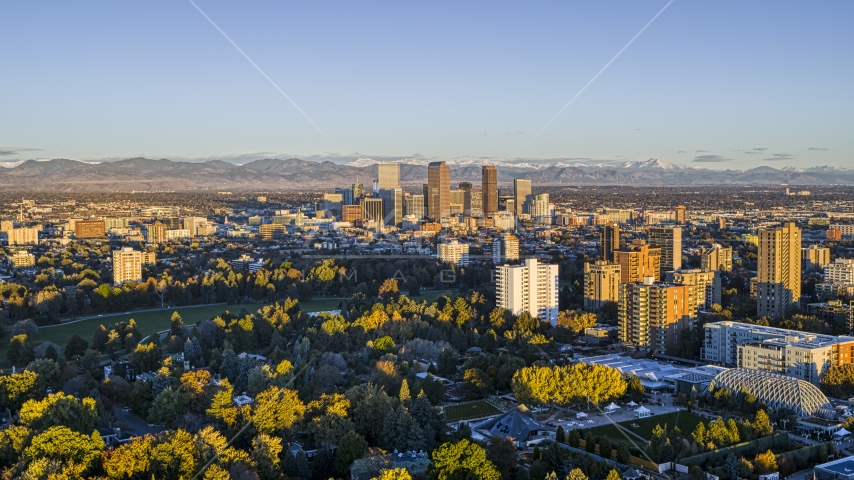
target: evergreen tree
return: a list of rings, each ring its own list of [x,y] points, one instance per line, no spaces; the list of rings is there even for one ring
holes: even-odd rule
[[[630,451],[628,445],[624,442],[621,441],[618,445],[617,450],[616,461],[625,465],[629,464],[630,458]]]
[[[577,429],[573,428],[570,432],[568,436],[568,444],[575,448],[580,448],[580,443],[581,437],[579,432]]]
[[[304,478],[310,478],[310,473],[307,458],[305,452],[301,449],[296,453],[295,460],[295,472],[296,476]]]
[[[592,432],[588,431],[585,437],[585,450],[590,453],[595,453],[596,443],[593,435]]]
[[[368,448],[368,444],[364,437],[353,431],[350,431],[340,440],[335,461],[336,468],[338,469],[339,473],[344,474],[348,472],[350,467],[355,460],[362,458]]]
[[[606,459],[610,459],[612,456],[612,446],[609,436],[605,435],[600,438],[599,445],[599,455]]]
[[[400,405],[395,412],[388,415],[385,420],[382,435],[384,447],[388,450],[407,451],[416,451],[424,449],[424,440],[423,431],[416,421],[409,413],[405,406]]]
[[[738,458],[734,454],[730,453],[726,458],[724,467],[724,471],[726,475],[729,480],[737,480],[739,473],[740,464]]]

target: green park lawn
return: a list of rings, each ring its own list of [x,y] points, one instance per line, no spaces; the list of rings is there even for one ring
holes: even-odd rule
[[[172,309],[160,309],[152,311],[140,311],[127,314],[106,314],[72,322],[40,327],[38,336],[32,340],[34,346],[46,341],[51,341],[63,348],[66,342],[72,335],[77,334],[91,343],[93,333],[98,326],[102,324],[108,326],[123,320],[134,319],[143,337],[170,328],[172,312],[177,310],[186,325],[194,325],[200,321],[209,319],[228,311],[236,313],[243,308],[250,312],[255,312],[263,306],[260,302],[255,304],[231,305],[224,304],[180,307]],[[310,312],[332,310],[337,309],[342,300],[318,298],[308,302],[300,303],[301,311]],[[5,361],[8,344],[8,339],[0,343],[0,361]]]
[[[684,411],[654,416],[642,419],[637,419],[621,422],[617,424],[629,431],[634,433],[647,440],[651,437],[652,431],[659,424],[663,425],[667,424],[669,429],[678,426],[684,435],[690,435],[699,423],[707,421],[704,417]],[[613,424],[609,424],[589,429],[594,436],[608,436],[612,442],[626,441],[626,435],[622,432]],[[581,431],[582,437],[586,434],[586,429]],[[628,436],[633,440],[637,441],[636,437]],[[633,423],[639,426],[637,428],[632,426]]]
[[[502,412],[492,405],[483,400],[444,407],[445,417],[446,421],[451,422],[475,418],[479,418],[500,413]]]

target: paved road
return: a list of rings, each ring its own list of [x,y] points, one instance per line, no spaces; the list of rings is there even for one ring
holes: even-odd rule
[[[122,408],[116,407],[112,410],[116,416],[117,421],[128,425],[128,431],[140,436],[150,433],[154,434],[163,431],[163,426],[151,426],[145,421],[137,417],[131,413],[129,408]]]
[[[123,312],[99,314],[82,317],[77,317],[73,320],[63,321],[59,324],[39,327],[43,329],[85,321],[92,319],[114,317],[118,316],[133,315],[139,313],[162,311],[169,311],[175,309],[182,309],[180,310],[206,307],[220,305],[227,305],[227,303],[217,303],[213,304],[196,305],[176,307],[167,307],[138,310],[134,310]]]

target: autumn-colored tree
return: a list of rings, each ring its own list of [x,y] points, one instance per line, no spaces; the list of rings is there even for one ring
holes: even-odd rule
[[[40,401],[34,400],[29,400],[22,405],[20,412],[20,420],[21,424],[36,431],[44,430],[54,426],[63,426],[73,431],[84,434],[88,434],[94,430],[96,420],[98,416],[98,412],[95,399],[86,396],[79,402],[75,397],[61,393],[52,394]]]
[[[277,387],[272,387],[256,395],[253,413],[254,423],[259,433],[274,434],[282,434],[288,431],[297,422],[302,419],[305,412],[305,406],[299,398],[296,391]]]
[[[44,432],[33,437],[31,445],[25,449],[24,456],[31,464],[40,460],[57,461],[63,464],[69,464],[73,463],[81,466],[84,472],[93,467],[100,456],[105,446],[104,442],[96,431],[89,434],[78,433],[65,426],[54,426]]]
[[[372,480],[412,480],[412,478],[408,471],[404,468],[395,468],[393,469],[383,469],[377,477],[373,477]]]
[[[493,464],[486,457],[485,449],[464,439],[456,443],[444,443],[431,453],[433,464],[430,468],[430,477],[434,480],[448,480],[454,478],[469,478],[465,475],[484,480],[499,480],[500,474]]]
[[[753,463],[755,469],[760,475],[777,471],[778,468],[775,454],[770,449],[765,452],[757,454]]]
[[[379,289],[378,295],[387,301],[397,298],[399,294],[398,280],[389,278],[385,280],[382,284]]]

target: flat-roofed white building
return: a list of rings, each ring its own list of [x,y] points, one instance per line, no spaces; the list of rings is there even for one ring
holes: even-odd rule
[[[535,259],[526,259],[523,265],[510,266],[506,265],[496,267],[497,306],[504,308],[516,315],[527,312],[533,317],[538,317],[543,320],[549,321],[552,325],[556,325],[558,314],[558,265],[541,264]]]
[[[447,243],[440,243],[437,248],[438,257],[440,261],[460,265],[467,265],[469,262],[469,244],[463,243],[462,244],[455,240]]]

